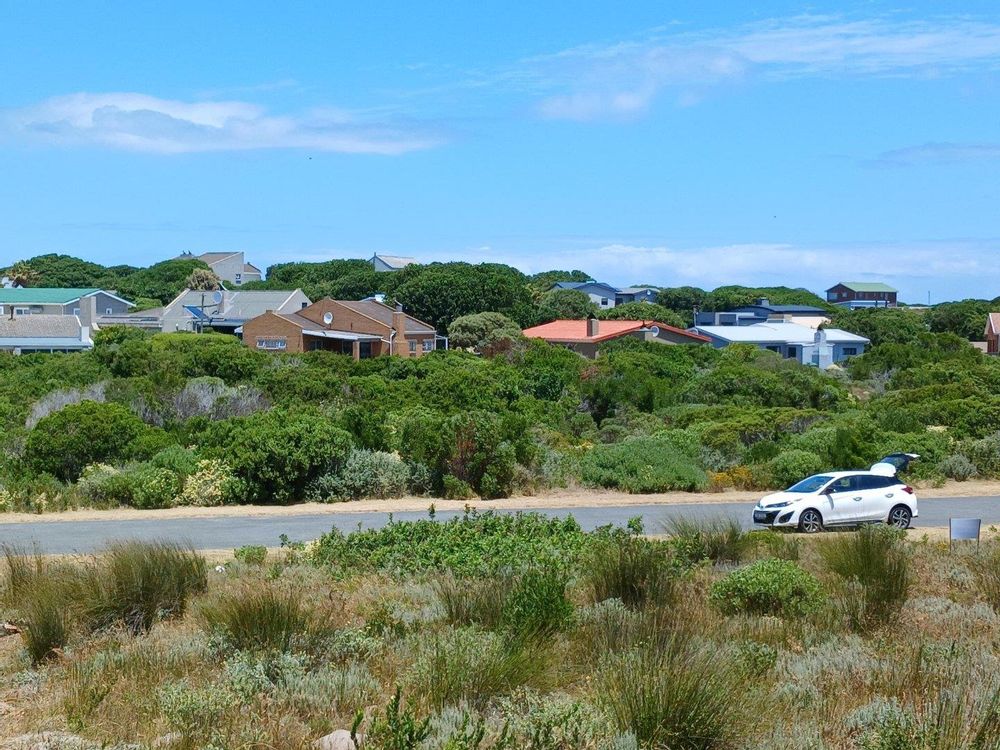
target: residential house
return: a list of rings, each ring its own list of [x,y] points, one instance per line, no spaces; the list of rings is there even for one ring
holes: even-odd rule
[[[874,307],[895,307],[897,303],[897,290],[892,287],[880,282],[840,282],[826,291],[827,301],[851,309]]]
[[[587,319],[577,320],[558,320],[525,329],[522,332],[525,337],[542,339],[550,343],[562,345],[588,358],[596,357],[599,344],[622,337],[632,337],[640,340],[665,344],[702,344],[709,343],[710,339],[706,336],[654,321],[628,320],[602,320],[592,317]]]
[[[591,280],[584,282],[572,282],[568,281],[556,282],[550,287],[550,291],[560,289],[571,289],[585,293],[598,308],[605,309],[613,308],[617,303],[618,297],[621,291],[615,287],[604,283]]]
[[[794,304],[786,305],[772,304],[768,298],[758,298],[753,304],[745,305],[726,311],[700,311],[695,314],[695,325],[718,326],[744,326],[774,320],[783,320],[814,328],[831,321],[824,309],[815,306]]]
[[[416,259],[411,257],[376,254],[369,260],[375,271],[382,272],[391,272],[400,270],[410,265],[417,264]]]
[[[336,300],[325,298],[294,312],[267,312],[245,323],[242,328],[243,341],[248,346],[264,351],[297,352],[324,350],[351,356],[356,360],[379,356],[419,357],[434,350],[440,338],[447,347],[447,339],[438,336],[434,327],[405,313],[400,304],[393,308],[373,298],[356,301]]]
[[[92,329],[83,323],[78,315],[41,313],[26,315],[16,315],[10,313],[0,316],[0,351],[8,351],[16,355],[43,352],[70,352],[86,350],[93,348]]]
[[[646,286],[637,286],[633,287],[627,287],[619,289],[616,298],[616,305],[619,305],[631,302],[642,302],[655,303],[659,292],[658,287]]]
[[[787,359],[794,359],[803,364],[814,365],[822,369],[856,355],[863,354],[869,342],[867,338],[839,329],[816,329],[790,322],[780,321],[771,321],[747,325],[695,325],[692,330],[709,338],[714,347],[722,348],[731,344],[748,344],[774,352]]]
[[[262,280],[263,274],[261,270],[255,266],[246,262],[243,250],[234,252],[210,252],[197,255],[187,252],[181,254],[178,259],[195,259],[206,263],[215,274],[225,283],[234,286],[239,286],[245,283]]]
[[[0,316],[16,316],[40,314],[53,315],[79,315],[84,300],[94,300],[98,315],[118,315],[127,313],[134,304],[109,291],[95,288],[70,288],[20,287],[18,288],[0,288]]]
[[[209,327],[216,331],[237,334],[244,323],[267,312],[288,313],[297,312],[310,304],[310,299],[300,290],[234,290],[206,291],[186,289],[162,309],[144,311],[131,317],[155,317],[159,321],[158,329],[164,332],[185,331],[201,331]]]
[[[986,353],[992,355],[1000,354],[1000,313],[989,313],[987,319],[985,330],[986,344]]]

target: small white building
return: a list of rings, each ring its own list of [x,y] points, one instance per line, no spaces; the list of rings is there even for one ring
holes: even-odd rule
[[[818,330],[791,322],[770,321],[749,325],[696,325],[691,330],[708,337],[717,349],[733,344],[749,344],[774,352],[787,359],[794,359],[803,364],[816,366],[821,369],[827,369],[830,365],[864,353],[866,347],[870,342],[867,338],[840,329],[830,328]]]

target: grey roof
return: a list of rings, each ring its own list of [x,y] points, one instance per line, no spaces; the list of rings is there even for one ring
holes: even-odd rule
[[[591,280],[584,282],[577,282],[567,281],[555,282],[550,289],[580,289],[586,287],[598,287],[609,290],[615,293],[622,291],[615,287],[606,283]]]
[[[774,344],[810,344],[815,342],[817,331],[809,327],[785,322],[769,322],[742,326],[695,326],[693,330],[716,339],[733,343]],[[869,343],[867,338],[836,328],[823,329],[828,343]]]
[[[643,293],[649,291],[659,291],[658,287],[648,286],[638,286],[634,287],[626,287],[619,290],[622,294],[636,294]]]
[[[409,265],[418,263],[414,257],[374,254],[371,260],[378,259],[391,268],[399,269]]]
[[[855,292],[898,292],[895,288],[881,282],[871,282],[843,281],[832,287],[826,291],[830,291],[838,286],[843,286]]]
[[[393,308],[385,304],[372,300],[348,301],[338,300],[339,303],[352,310],[375,320],[388,326],[392,325]],[[430,333],[436,331],[433,327],[407,314],[406,333]]]
[[[224,292],[222,302],[216,303],[213,300],[214,291],[186,290],[173,301],[169,305],[194,306],[203,309],[207,317],[228,320],[249,320],[269,311],[278,311],[297,290],[290,291],[286,290],[255,290]]]
[[[210,265],[221,260],[232,257],[236,255],[242,255],[242,251],[236,251],[232,252],[212,252],[204,253],[194,257]]]
[[[35,314],[37,315],[3,316],[0,320],[0,338],[67,338],[80,340],[82,330],[82,326],[78,318],[73,315],[63,315]]]
[[[822,308],[808,305],[790,304],[783,305],[775,304],[758,304],[754,303],[739,307],[737,310],[743,310],[751,308],[763,309],[781,313],[802,313],[812,315],[827,315],[827,311]]]

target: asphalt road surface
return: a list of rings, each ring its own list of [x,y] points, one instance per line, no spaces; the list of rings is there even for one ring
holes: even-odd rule
[[[293,540],[310,541],[335,526],[345,532],[358,528],[377,528],[387,523],[389,514],[378,512],[360,512],[277,517],[256,516],[159,520],[95,521],[53,521],[33,523],[0,524],[0,543],[12,543],[22,546],[36,545],[46,554],[84,553],[97,550],[114,540],[172,540],[191,544],[198,549],[227,549],[247,545],[277,546],[283,533]],[[750,529],[752,503],[720,503],[714,504],[621,506],[617,507],[535,508],[531,510],[555,517],[574,516],[585,530],[608,524],[623,525],[632,517],[640,515],[648,533],[657,533],[673,518],[703,519],[734,518]],[[970,497],[919,500],[920,515],[913,523],[914,527],[947,527],[949,517],[981,517],[985,528],[992,524],[1000,525],[1000,497]],[[394,520],[414,520],[427,517],[426,512],[393,513]],[[439,520],[445,520],[460,513],[440,511],[435,517]]]

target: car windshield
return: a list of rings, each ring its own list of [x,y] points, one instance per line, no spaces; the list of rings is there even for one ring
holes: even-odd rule
[[[810,493],[818,491],[830,481],[833,477],[826,475],[814,475],[797,483],[787,489],[788,492],[803,493]]]

